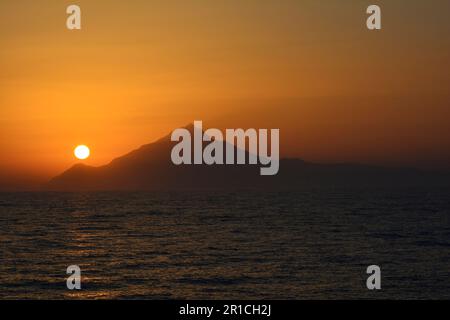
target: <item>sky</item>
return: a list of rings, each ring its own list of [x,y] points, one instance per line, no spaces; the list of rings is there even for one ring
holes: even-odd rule
[[[446,0],[424,1],[302,0],[163,0],[159,1],[129,0],[63,1],[1,0],[0,5],[0,178],[7,182],[31,179],[45,180],[60,173],[77,162],[73,155],[74,146],[88,144],[92,153],[86,164],[98,166],[197,120],[202,120],[206,127],[229,128],[280,128],[280,144],[282,157],[299,157],[309,161],[328,163],[343,162],[450,169],[450,2]],[[366,27],[366,7],[376,3],[382,8],[382,31],[369,31]],[[80,5],[82,13],[82,30],[68,30],[66,8],[70,4]]]

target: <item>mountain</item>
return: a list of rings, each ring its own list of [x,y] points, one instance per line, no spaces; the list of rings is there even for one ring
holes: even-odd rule
[[[418,186],[423,185],[450,186],[450,178],[448,174],[432,173],[414,169],[400,168],[388,168],[372,166],[349,164],[335,164],[331,165],[310,163],[299,159],[280,159],[280,170],[277,176],[260,176],[260,165],[174,165],[171,160],[171,151],[176,142],[172,142],[169,135],[159,140],[142,147],[114,160],[106,166],[94,167],[81,164],[76,165],[54,178],[45,186],[45,190],[58,191],[87,191],[138,190],[245,190],[286,190],[326,186],[331,187],[370,186]],[[193,132],[193,126],[188,126],[188,131]]]

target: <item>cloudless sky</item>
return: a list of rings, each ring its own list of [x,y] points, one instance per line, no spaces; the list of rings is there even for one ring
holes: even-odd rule
[[[416,0],[376,1],[350,0],[343,1],[259,0],[129,0],[61,1],[1,0],[0,8],[0,175],[39,175],[46,179],[74,165],[73,148],[80,143],[92,147],[92,157],[85,163],[93,165],[105,164],[115,158],[195,120],[204,120],[205,126],[224,128],[248,127],[280,128],[282,155],[320,162],[358,162],[376,164],[419,166],[429,168],[450,168],[450,4],[448,0],[422,1]],[[82,9],[82,31],[66,30],[66,6],[77,3]],[[378,3],[382,9],[382,31],[369,31],[366,27],[366,7]]]

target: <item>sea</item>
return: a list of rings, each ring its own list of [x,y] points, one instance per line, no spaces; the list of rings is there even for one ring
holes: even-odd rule
[[[229,192],[107,192],[77,193],[0,193],[0,299],[295,299],[450,299],[450,190],[439,188],[359,188],[349,189],[325,187],[298,191],[268,192],[241,191]],[[368,290],[366,283],[368,278],[367,267],[378,265],[381,271],[381,290]],[[74,265],[81,269],[81,290],[68,290],[67,285],[67,268]]]

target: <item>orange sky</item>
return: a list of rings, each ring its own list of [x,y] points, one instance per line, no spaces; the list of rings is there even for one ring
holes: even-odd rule
[[[281,154],[322,162],[356,162],[450,168],[450,36],[449,1],[376,1],[383,9],[383,31],[369,32],[365,26],[365,8],[374,1],[229,0],[225,1],[191,0],[154,1],[132,0],[61,1],[1,0],[0,9],[0,175],[37,175],[47,178],[59,173],[74,164],[73,149],[78,143],[91,146],[92,154],[86,164],[100,165],[194,120],[203,120],[208,127],[252,127],[281,128]],[[82,12],[82,31],[66,30],[66,6],[75,3],[81,6]]]

